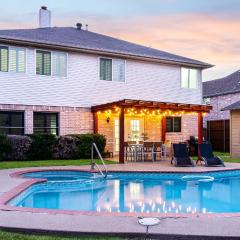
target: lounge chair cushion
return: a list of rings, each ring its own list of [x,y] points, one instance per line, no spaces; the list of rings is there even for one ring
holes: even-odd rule
[[[191,159],[189,158],[176,158],[177,164],[179,166],[188,166],[193,165]]]
[[[217,157],[211,157],[213,158],[208,158],[206,159],[207,163],[209,166],[214,165],[222,165],[223,164],[221,160]]]

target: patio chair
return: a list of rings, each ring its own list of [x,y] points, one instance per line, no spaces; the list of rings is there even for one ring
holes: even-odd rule
[[[223,166],[225,167],[223,160],[219,157],[218,156],[214,156],[211,144],[200,144],[199,148],[200,152],[200,156],[202,161],[204,161],[206,167],[207,166]]]
[[[191,158],[192,157],[189,157],[187,149],[187,145],[185,144],[175,144],[177,143],[173,144],[173,158],[171,162],[172,163],[176,166],[182,167],[193,166],[194,166],[194,164]]]
[[[159,159],[162,160],[162,155],[163,151],[162,146],[162,142],[154,142],[152,152],[153,156],[153,160],[155,161],[157,160],[157,156],[159,153]]]
[[[150,160],[154,161],[153,152],[153,147],[154,143],[152,142],[144,142],[142,149],[142,154],[144,162],[145,160],[149,160],[149,156],[150,158]]]
[[[129,142],[124,142],[124,153],[126,161],[130,161],[128,160],[133,161],[134,159],[134,150],[131,145],[130,147],[128,143]]]

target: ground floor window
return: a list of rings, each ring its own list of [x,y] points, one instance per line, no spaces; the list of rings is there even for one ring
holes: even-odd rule
[[[19,135],[23,135],[24,133],[24,112],[14,112],[0,111],[0,134],[6,134]]]
[[[34,133],[46,133],[51,134],[58,135],[59,131],[58,120],[58,113],[49,113],[35,112],[34,114],[34,118],[33,123]]]
[[[166,120],[166,131],[169,132],[181,132],[181,117],[167,117]]]

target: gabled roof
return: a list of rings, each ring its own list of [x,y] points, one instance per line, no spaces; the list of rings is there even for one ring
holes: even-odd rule
[[[203,97],[211,97],[216,96],[223,95],[240,92],[240,70],[237,71],[223,78],[205,82],[203,82]]]
[[[240,110],[240,101],[238,101],[222,109],[222,111],[233,110]]]
[[[186,65],[190,65],[195,67],[204,68],[208,68],[213,66],[197,60],[196,60],[180,56],[166,52],[136,44],[114,38],[89,31],[84,30],[80,30],[76,28],[70,27],[55,27],[51,28],[22,29],[10,30],[0,30],[0,42],[12,43],[19,44],[26,44],[34,46],[40,46],[44,47],[49,46],[56,48],[63,47],[73,51],[79,50],[86,51],[94,53],[117,54],[123,57],[138,57],[146,60],[159,61],[168,63],[172,63]]]

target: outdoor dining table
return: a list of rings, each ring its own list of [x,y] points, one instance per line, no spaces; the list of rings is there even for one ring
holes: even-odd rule
[[[143,145],[145,144],[141,144],[137,143],[139,144],[129,144],[129,148],[130,146],[133,150],[134,160],[136,163],[138,159],[138,151],[142,151],[143,149]],[[162,149],[164,160],[166,160],[166,144],[162,144]],[[156,161],[156,154],[153,160]]]

